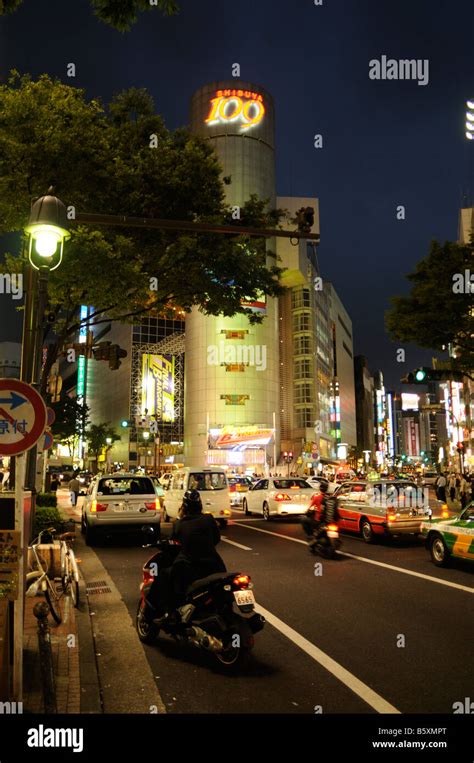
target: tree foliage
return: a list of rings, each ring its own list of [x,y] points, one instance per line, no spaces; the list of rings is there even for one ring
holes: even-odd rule
[[[108,437],[112,440],[112,444],[121,439],[114,429],[110,426],[109,422],[103,422],[103,423],[91,425],[85,434],[86,441],[88,445],[88,452],[92,454],[97,464],[98,461],[98,456],[105,450],[110,449],[107,442]]]
[[[24,229],[32,197],[43,195],[51,184],[66,206],[74,211],[175,219],[276,227],[283,213],[268,209],[265,201],[252,196],[242,208],[240,221],[232,220],[230,208],[225,204],[220,165],[209,143],[183,129],[168,132],[161,117],[155,114],[153,99],[145,90],[133,88],[116,96],[107,110],[97,99],[87,101],[83,91],[42,75],[37,81],[13,72],[8,83],[0,87],[0,234]],[[256,300],[262,292],[273,297],[283,292],[278,282],[280,270],[265,250],[263,239],[177,231],[74,225],[61,266],[50,274],[48,314],[56,317],[49,325],[44,338],[53,337],[43,372],[43,385],[62,345],[77,335],[79,306],[85,304],[95,306],[91,324],[115,320],[137,322],[146,314],[173,314],[177,306],[188,312],[196,305],[205,313],[231,315],[244,311],[253,323],[262,319],[241,306],[242,299]],[[19,271],[23,268],[22,256],[7,256],[7,269]]]
[[[474,367],[474,304],[470,277],[474,264],[474,241],[468,244],[448,242],[441,246],[437,241],[432,242],[429,254],[418,263],[414,271],[406,276],[412,285],[409,295],[392,297],[392,308],[386,312],[386,327],[394,339],[404,342],[412,342],[421,347],[438,351],[445,350],[452,344],[456,357],[452,359],[452,368],[470,373]]]
[[[63,443],[68,443],[75,440],[80,434],[83,427],[87,425],[89,419],[88,415],[89,409],[86,404],[82,404],[76,399],[65,395],[61,400],[55,403],[50,403],[50,407],[54,410],[56,417],[51,428],[52,433],[57,441]]]
[[[137,20],[139,13],[148,10],[154,10],[158,9],[163,15],[168,16],[178,13],[178,4],[173,0],[90,0],[92,8],[96,16],[103,22],[122,32],[129,31],[133,25]],[[14,12],[23,2],[23,0],[0,0],[0,15]]]

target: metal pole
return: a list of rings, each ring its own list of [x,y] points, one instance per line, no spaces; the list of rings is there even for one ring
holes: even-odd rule
[[[50,714],[57,713],[57,709],[55,685],[50,632],[48,622],[49,607],[47,603],[43,601],[35,604],[33,612],[38,621],[38,640],[40,660],[40,665],[45,714]]]
[[[22,701],[23,681],[23,643],[24,607],[25,561],[26,545],[24,534],[24,488],[26,457],[26,452],[16,456],[15,503],[15,530],[20,533],[20,548],[22,552],[20,556],[18,575],[19,584],[18,589],[18,597],[14,604],[14,631],[13,658],[13,693],[15,701]]]

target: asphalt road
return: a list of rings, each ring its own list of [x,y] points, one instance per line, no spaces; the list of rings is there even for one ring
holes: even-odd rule
[[[191,648],[183,650],[171,639],[162,635],[156,645],[144,649],[168,712],[177,713],[265,713],[362,713],[385,712],[417,713],[453,713],[453,703],[473,696],[471,645],[474,628],[474,578],[471,564],[456,562],[448,570],[434,567],[421,541],[409,538],[368,545],[355,536],[344,535],[339,560],[326,561],[308,554],[298,520],[266,521],[246,518],[234,511],[235,518],[224,531],[219,549],[228,569],[251,574],[256,598],[269,622],[257,636],[252,661],[245,674],[234,677],[221,675],[211,656]],[[133,617],[136,610],[142,563],[152,554],[135,543],[111,539],[95,549]]]

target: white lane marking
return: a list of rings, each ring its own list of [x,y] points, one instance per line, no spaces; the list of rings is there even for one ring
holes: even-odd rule
[[[239,548],[248,551],[253,550],[249,547],[236,542],[231,540],[224,536],[221,536],[221,540],[225,542],[233,545]]]
[[[334,676],[375,710],[379,713],[393,713],[400,714],[400,711],[324,652],[273,614],[258,604],[256,610],[263,615],[268,622]]]
[[[338,554],[346,556],[366,563],[385,568],[415,577],[417,577],[442,585],[474,594],[474,588],[462,585],[454,582],[448,581],[428,575],[371,559],[338,550]],[[240,526],[245,527],[249,529],[267,534],[273,535],[280,538],[307,545],[306,541],[281,534],[254,527],[240,523]]]

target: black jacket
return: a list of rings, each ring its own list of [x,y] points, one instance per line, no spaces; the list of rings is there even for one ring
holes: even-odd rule
[[[200,514],[186,516],[176,522],[173,527],[172,538],[178,540],[181,544],[181,549],[174,563],[185,562],[206,574],[211,574],[215,572],[226,571],[225,565],[214,547],[220,542],[220,533],[216,522],[212,516],[207,514]]]

